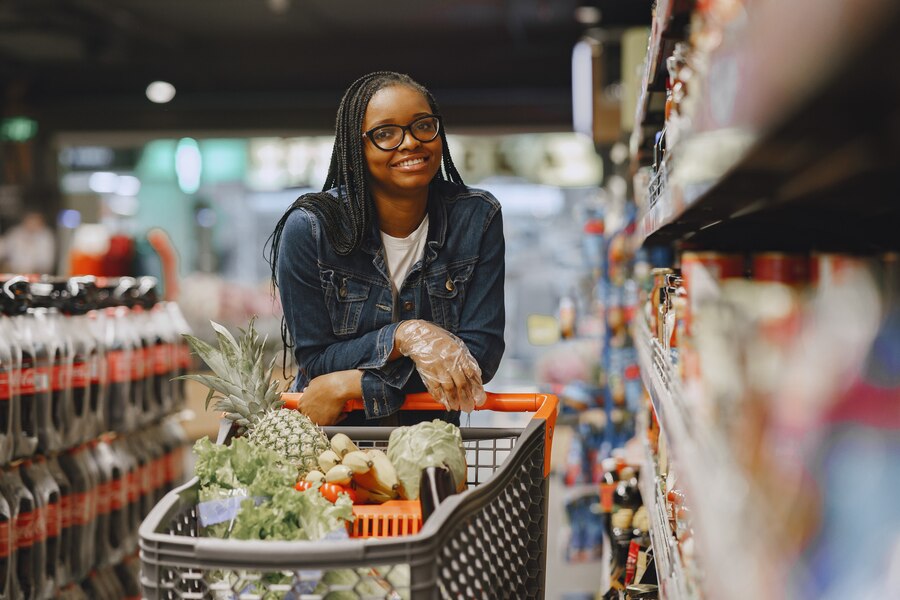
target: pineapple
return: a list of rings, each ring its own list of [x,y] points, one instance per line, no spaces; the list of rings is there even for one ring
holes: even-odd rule
[[[250,442],[276,451],[286,462],[295,466],[301,476],[317,467],[317,456],[330,447],[327,437],[320,428],[301,412],[282,408],[278,381],[272,379],[275,363],[275,357],[266,366],[263,354],[266,338],[260,338],[252,318],[246,331],[242,329],[239,341],[223,325],[210,321],[218,337],[218,349],[189,334],[183,335],[189,345],[207,364],[216,375],[189,374],[182,377],[200,382],[210,388],[205,402],[208,410],[211,400],[216,399],[215,410],[224,412],[226,417],[238,426],[238,435],[245,435]]]

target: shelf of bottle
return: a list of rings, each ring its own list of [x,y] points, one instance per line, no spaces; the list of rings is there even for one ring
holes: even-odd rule
[[[664,193],[640,216],[640,241],[667,243],[702,231],[705,236],[722,226],[726,241],[740,228],[750,229],[745,237],[753,239],[770,224],[819,232],[813,242],[838,236],[850,238],[842,247],[851,249],[874,239],[877,246],[896,247],[893,225],[900,223],[900,211],[889,204],[899,186],[895,174],[900,166],[900,153],[884,150],[885,123],[900,118],[900,79],[883,66],[887,58],[900,54],[900,2],[887,0],[798,0],[794,2],[751,5],[752,15],[725,33],[723,43],[702,62],[710,66],[696,73],[687,111],[691,115],[668,145],[667,156],[677,155],[677,168],[670,164]],[[631,149],[646,166],[652,154],[646,150],[660,116],[646,111],[654,82],[642,82]],[[861,197],[866,204],[860,211],[855,201]],[[865,230],[866,236],[854,236],[852,230]]]
[[[642,497],[650,518],[650,536],[661,594],[663,597],[677,600],[695,598],[699,597],[688,589],[695,589],[687,584],[687,575],[683,567],[677,543],[672,534],[666,513],[666,505],[657,473],[656,462],[648,443],[644,441],[644,463],[641,468],[639,479]]]
[[[666,72],[665,59],[672,50],[676,41],[683,38],[684,26],[687,17],[696,0],[658,0],[651,25],[646,58],[643,66],[640,84],[640,93],[636,107],[635,124],[643,124],[646,120],[650,105],[651,96],[655,93],[664,93]]]
[[[769,550],[766,546],[764,502],[759,493],[744,474],[728,442],[720,432],[693,413],[691,406],[696,404],[698,392],[693,389],[686,395],[662,347],[651,335],[645,320],[640,316],[634,319],[634,335],[642,378],[648,391],[662,431],[669,445],[669,454],[677,468],[678,484],[685,491],[692,510],[692,525],[696,547],[697,562],[703,566],[702,596],[727,600],[749,600],[771,596],[772,590],[765,588],[769,580],[766,570]]]

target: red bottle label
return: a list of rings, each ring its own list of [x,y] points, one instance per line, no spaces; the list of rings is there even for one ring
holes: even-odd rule
[[[71,385],[71,368],[67,365],[55,365],[50,367],[51,389],[54,391],[66,391]]]
[[[125,505],[126,495],[126,489],[123,480],[120,478],[115,478],[109,484],[109,502],[111,510],[120,510]]]
[[[179,366],[186,369],[190,368],[191,362],[191,355],[189,347],[185,344],[180,344],[178,347],[178,362]]]
[[[12,379],[9,372],[6,370],[0,370],[0,401],[9,400],[12,394]]]
[[[152,489],[152,475],[150,462],[139,466],[137,470],[137,475],[139,483],[139,496],[147,495]]]
[[[99,384],[103,383],[108,379],[107,374],[107,368],[108,364],[104,364],[102,358],[96,354],[91,356],[89,363],[89,372],[90,382],[93,384]]]
[[[35,544],[46,540],[47,534],[46,507],[41,507],[34,510],[33,529],[34,535],[33,540]]]
[[[97,515],[104,515],[110,512],[111,495],[110,494],[110,483],[100,483],[96,488],[95,495],[96,501],[95,503]]]
[[[60,505],[58,501],[47,505],[44,510],[44,513],[46,525],[46,536],[49,538],[59,536],[61,528],[61,522]]]
[[[50,390],[50,371],[49,367],[30,367],[21,371],[21,375],[18,381],[18,390],[21,395],[31,395],[45,392]]]
[[[146,376],[147,372],[148,354],[146,348],[140,348],[133,351],[133,360],[131,365],[132,369],[132,380],[141,380]]]
[[[35,515],[31,512],[21,512],[16,516],[13,537],[14,547],[17,549],[30,547],[35,542],[35,527],[34,529]]]
[[[157,489],[165,483],[165,457],[156,458],[152,463],[152,478],[151,478],[153,489]]]
[[[153,358],[153,372],[158,375],[164,375],[169,373],[172,367],[171,360],[171,345],[167,344],[156,344],[151,350]]]
[[[74,517],[74,496],[70,494],[61,497],[59,509],[60,513],[60,525],[62,529],[66,529],[70,527],[75,523],[73,521]]]
[[[107,353],[108,375],[109,382],[121,383],[131,381],[132,375],[133,352],[130,350],[115,350]]]
[[[91,494],[84,492],[79,493],[75,493],[71,495],[71,508],[70,506],[71,521],[73,525],[85,525],[89,523],[93,516]]]
[[[83,361],[73,362],[72,368],[71,385],[74,388],[83,388],[88,387],[91,381],[90,363]]]
[[[141,484],[138,472],[137,469],[127,474],[127,499],[128,503],[133,503],[140,498]]]
[[[0,557],[8,557],[10,554],[13,542],[12,537],[12,532],[9,521],[8,520],[0,522]]]

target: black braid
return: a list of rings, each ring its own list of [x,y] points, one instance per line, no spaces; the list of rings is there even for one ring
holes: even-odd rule
[[[325,183],[321,192],[305,194],[293,202],[278,222],[266,245],[271,244],[267,257],[272,273],[273,293],[278,286],[277,265],[282,232],[289,215],[295,210],[302,207],[308,209],[318,217],[335,252],[341,255],[348,255],[357,249],[376,216],[374,204],[367,183],[368,172],[363,145],[362,130],[365,112],[372,97],[378,90],[395,85],[404,85],[425,95],[433,114],[439,114],[438,105],[430,92],[407,75],[388,71],[379,71],[363,76],[352,83],[343,96],[337,110],[334,146]],[[442,142],[442,169],[437,172],[435,179],[446,179],[460,185],[464,183],[451,158],[444,127],[439,132]],[[281,328],[285,363],[288,348],[294,347],[289,339],[286,322],[282,316]],[[337,198],[327,191],[337,188]]]

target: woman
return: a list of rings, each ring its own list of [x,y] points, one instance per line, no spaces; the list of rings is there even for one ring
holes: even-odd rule
[[[338,422],[347,399],[363,398],[366,414],[351,414],[345,424],[403,424],[437,416],[458,423],[458,410],[470,411],[485,400],[483,385],[494,376],[504,349],[504,243],[500,205],[489,192],[466,188],[450,156],[438,108],[430,92],[406,75],[378,71],[358,79],[348,88],[338,108],[335,143],[324,191],[299,197],[278,223],[273,234],[271,264],[285,314],[283,337],[286,348],[292,343],[299,370],[291,389],[304,391],[299,408],[320,426]],[[396,415],[406,394],[427,389],[451,413]]]

